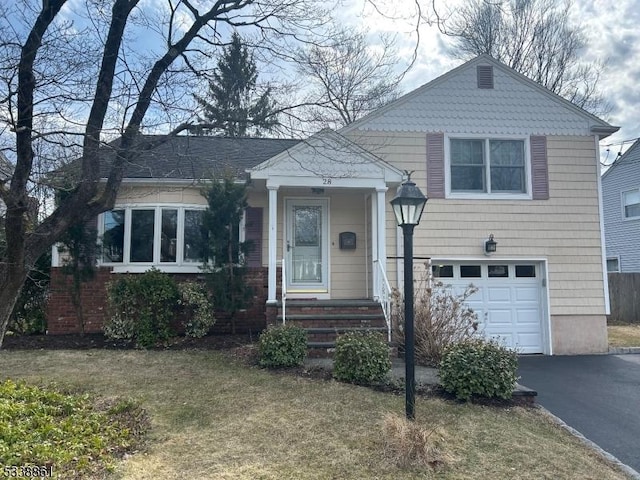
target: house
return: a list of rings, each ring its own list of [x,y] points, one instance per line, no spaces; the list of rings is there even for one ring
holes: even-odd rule
[[[622,272],[627,273],[640,272],[640,140],[639,139],[620,157],[614,162],[602,176],[603,211],[607,262],[607,268],[609,272]]]
[[[402,287],[402,234],[396,223],[389,203],[409,171],[420,189],[429,197],[420,225],[414,231],[415,270],[429,258],[435,275],[458,290],[473,282],[479,290],[468,302],[477,311],[484,333],[501,338],[524,353],[564,354],[606,352],[607,344],[606,320],[608,297],[601,209],[598,142],[618,129],[577,107],[488,56],[481,55],[339,131],[324,130],[303,141],[179,137],[155,153],[154,162],[137,159],[136,173],[127,173],[114,210],[99,217],[100,235],[118,240],[100,261],[106,279],[113,272],[140,272],[153,266],[177,274],[198,274],[197,258],[191,255],[190,240],[197,212],[205,204],[196,184],[207,161],[218,166],[226,157],[230,166],[245,167],[249,186],[249,204],[241,234],[256,246],[248,260],[261,293],[258,299],[269,323],[283,315],[283,293],[288,318],[316,318],[320,311],[336,321],[365,313],[359,324],[379,325],[369,304],[387,306],[389,286]],[[73,325],[58,311],[49,314],[49,330],[61,334]],[[247,158],[237,158],[219,144],[237,145]],[[337,323],[326,326],[312,323],[315,334],[338,329]],[[498,247],[488,255],[484,244],[491,234]]]

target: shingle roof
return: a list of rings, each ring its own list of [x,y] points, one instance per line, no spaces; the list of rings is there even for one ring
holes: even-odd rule
[[[141,148],[141,153],[125,166],[124,179],[198,179],[211,178],[229,173],[239,178],[244,178],[246,169],[253,167],[297,144],[300,140],[290,139],[250,138],[198,136],[176,136],[172,137],[145,135],[140,137],[140,145],[157,143],[151,149]],[[101,164],[101,177],[107,177],[114,151],[104,147],[105,157]]]

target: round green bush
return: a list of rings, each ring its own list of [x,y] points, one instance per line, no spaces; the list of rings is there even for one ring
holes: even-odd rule
[[[292,367],[302,365],[307,353],[307,336],[304,329],[294,325],[270,327],[261,334],[259,340],[259,364],[264,367],[277,368]]]
[[[338,380],[352,383],[369,384],[382,381],[388,373],[391,367],[391,362],[387,343],[383,335],[377,332],[368,332],[348,332],[337,337],[334,358],[334,368],[333,375]]]
[[[439,375],[441,383],[445,391],[452,393],[459,399],[467,401],[473,396],[508,399],[511,397],[517,381],[517,372],[518,362],[516,352],[495,341],[480,338],[461,341],[446,349],[440,364]]]
[[[124,276],[108,286],[108,305],[109,317],[104,327],[104,331],[106,338],[131,340],[135,341],[137,346],[146,348],[167,340],[172,334],[170,323],[175,314],[179,295],[176,283],[171,276],[156,269],[152,269],[142,274]]]

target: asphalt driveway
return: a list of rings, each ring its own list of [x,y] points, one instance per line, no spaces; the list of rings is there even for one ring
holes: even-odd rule
[[[538,403],[601,447],[635,470],[640,472],[640,354],[622,355],[574,356],[520,356],[519,369],[520,383],[538,392]]]

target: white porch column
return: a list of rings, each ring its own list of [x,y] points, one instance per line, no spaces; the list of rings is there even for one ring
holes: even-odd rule
[[[377,220],[378,222],[377,213],[377,197],[373,195],[370,195],[371,219],[371,247],[372,269],[372,277],[373,281],[372,290],[373,299],[378,299],[379,293],[379,271],[376,262],[378,258],[378,233]]]
[[[268,237],[268,294],[267,303],[276,303],[277,256],[277,196],[278,186],[267,186],[268,192],[269,224]]]
[[[386,256],[387,258],[386,249],[386,206],[385,204],[387,187],[376,187],[376,202],[377,230],[376,234],[377,240],[377,258],[386,273]]]

